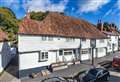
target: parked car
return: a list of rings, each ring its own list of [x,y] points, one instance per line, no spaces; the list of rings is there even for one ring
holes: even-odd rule
[[[110,76],[110,75],[109,71],[103,68],[93,68],[89,70],[85,73],[85,77],[84,75],[82,79],[83,81],[84,82],[104,82],[105,80],[105,82],[109,80]]]
[[[58,77],[50,77],[52,78],[48,78],[41,81],[42,82],[78,82],[70,78]]]
[[[112,66],[114,68],[118,68],[116,69],[120,68],[120,55],[117,55],[113,57]]]

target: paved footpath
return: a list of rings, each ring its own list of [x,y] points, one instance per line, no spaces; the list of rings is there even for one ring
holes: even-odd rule
[[[0,77],[0,82],[20,82],[20,81],[17,77],[18,64],[17,63],[17,58],[16,58],[12,59],[12,60],[8,67],[3,73]]]

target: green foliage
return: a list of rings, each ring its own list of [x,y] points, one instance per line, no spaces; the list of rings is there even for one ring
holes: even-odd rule
[[[103,25],[104,28],[103,29],[107,31],[110,31],[110,26],[115,27],[116,31],[119,31],[118,26],[117,28],[116,24],[113,23],[109,24],[108,22],[104,22]]]
[[[44,19],[47,15],[49,12],[32,12],[31,11],[30,16],[31,19],[40,21]]]
[[[15,18],[16,20],[16,17],[13,11],[9,8],[4,7],[0,7],[0,14],[3,14],[7,17]]]
[[[103,29],[107,31],[109,31],[109,23],[108,22],[104,22],[103,25],[104,28]]]
[[[10,9],[6,8],[0,8],[0,26],[3,28],[1,29],[8,33],[8,36],[9,40],[16,40],[16,35],[18,31],[18,21],[15,16],[14,14]]]

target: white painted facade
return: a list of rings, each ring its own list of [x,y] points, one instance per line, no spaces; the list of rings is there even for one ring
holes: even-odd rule
[[[91,52],[90,39],[82,39],[81,42],[81,60],[87,60],[91,58]]]
[[[97,39],[96,42],[96,46],[97,50],[96,57],[102,57],[106,55],[107,51],[107,40],[109,39]]]
[[[53,37],[53,41],[49,41],[49,40],[44,41],[43,42],[42,37],[38,36],[28,36],[26,35],[22,36],[24,35],[19,35],[18,38],[18,51],[21,52],[33,51],[46,50],[54,50],[59,49],[57,50],[62,49],[66,48],[64,49],[69,48],[67,49],[74,48],[78,48],[80,44],[80,39],[74,39],[74,41],[66,41],[66,38],[57,37]]]
[[[53,63],[55,63],[65,61],[71,61],[77,57],[75,56],[78,56],[77,59],[79,56],[79,52],[78,48],[79,49],[81,43],[81,49],[83,53],[80,54],[81,61],[82,60],[86,60],[91,59],[91,50],[90,39],[81,40],[77,38],[71,38],[71,40],[67,40],[67,38],[61,37],[51,37],[54,39],[50,40],[49,40],[47,36],[46,40],[43,40],[41,36],[27,35],[18,35],[18,52],[20,53],[19,56],[19,70],[21,70],[33,68],[45,66],[48,66],[52,64]],[[106,51],[105,47],[107,46],[107,41],[108,40],[104,39],[104,43],[103,41],[101,44],[99,40],[96,40],[96,48],[98,48],[98,52],[96,53],[96,49],[95,51],[94,49],[94,53],[95,55],[94,55],[96,58],[96,54],[99,55],[97,57],[101,57],[106,55]],[[48,52],[48,59],[45,61],[39,62],[39,55],[43,52],[45,52],[43,51]],[[64,50],[62,51],[63,55],[60,55],[60,50]],[[102,52],[100,52],[101,50],[101,48],[103,48]],[[69,53],[71,54],[68,54]],[[68,55],[65,55],[66,54]]]
[[[19,54],[19,70],[21,70],[33,68],[37,67],[48,66],[53,63],[65,61],[71,61],[75,58],[75,54],[73,50],[74,49],[75,49],[79,48],[80,44],[80,39],[73,39],[69,41],[66,40],[66,38],[60,37],[53,37],[53,40],[49,41],[47,36],[47,40],[43,41],[41,36],[35,36],[23,35],[19,35],[18,38],[18,52],[23,54]],[[47,61],[45,61],[39,62],[39,57],[40,53],[45,52],[43,51],[48,52],[48,57]],[[60,54],[59,50],[63,50],[63,55],[60,55]],[[68,53],[69,53],[71,54],[69,55]],[[68,50],[66,50],[67,48]],[[67,51],[71,51],[69,52]],[[66,56],[65,54],[66,52]]]
[[[109,40],[108,38],[107,51],[109,53],[115,51],[119,50],[118,49],[118,43],[119,37],[117,36],[112,36],[108,35]]]
[[[98,57],[102,57],[106,55],[107,39],[96,39],[96,49],[95,47],[93,54],[94,52],[94,57],[97,58]],[[90,39],[86,39],[86,42],[85,40],[81,40],[81,46],[82,44],[81,50],[82,48],[81,55],[81,60],[85,60],[92,59],[92,49],[90,43]]]
[[[13,56],[14,55],[10,54],[10,43],[8,42],[0,42],[0,71],[1,73],[8,64],[12,58]]]

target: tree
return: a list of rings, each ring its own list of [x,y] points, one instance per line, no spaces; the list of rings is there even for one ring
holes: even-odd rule
[[[30,14],[30,18],[34,20],[41,21],[46,17],[49,12],[31,12]]]
[[[12,9],[6,8],[2,8],[4,7],[0,8],[0,26],[2,26],[2,28],[1,29],[8,33],[8,36],[9,40],[16,40],[18,29],[18,21],[15,16],[15,14],[10,10]]]
[[[107,31],[109,31],[109,23],[108,22],[104,22],[103,25],[104,28],[103,29]]]

